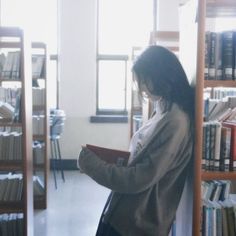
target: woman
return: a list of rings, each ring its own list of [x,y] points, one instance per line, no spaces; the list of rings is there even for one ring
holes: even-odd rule
[[[170,230],[180,200],[192,155],[193,143],[193,135],[192,122],[194,115],[193,89],[189,85],[186,75],[179,61],[175,55],[164,47],[158,46],[150,46],[138,57],[133,66],[133,71],[141,94],[146,94],[150,100],[156,103],[156,109],[151,119],[138,130],[131,139],[130,148],[131,155],[129,163],[127,167],[120,167],[111,164],[107,164],[102,161],[92,152],[85,148],[82,149],[79,159],[79,164],[81,169],[98,183],[112,190],[102,215],[97,232],[97,236],[114,236],[118,235],[127,236],[167,236]]]

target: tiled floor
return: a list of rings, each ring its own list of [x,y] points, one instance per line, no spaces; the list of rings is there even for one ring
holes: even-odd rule
[[[94,236],[95,234],[100,215],[108,195],[110,191],[96,183],[84,174],[79,173],[79,171],[66,171],[65,174],[66,181],[63,183],[60,176],[57,176],[58,184],[58,189],[55,189],[52,175],[50,175],[48,208],[45,210],[36,210],[34,216],[34,236]]]

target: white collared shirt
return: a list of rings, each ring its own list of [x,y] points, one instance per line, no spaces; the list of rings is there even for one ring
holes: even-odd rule
[[[166,113],[161,113],[160,105],[159,102],[156,102],[155,107],[155,114],[139,129],[135,132],[131,139],[129,148],[130,154],[129,163],[134,159],[135,159],[145,145],[147,141],[150,137],[154,131],[159,121],[164,117]]]

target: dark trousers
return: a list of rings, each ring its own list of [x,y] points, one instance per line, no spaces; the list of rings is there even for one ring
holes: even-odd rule
[[[96,236],[121,236],[111,225],[100,221],[98,227],[96,234]]]
[[[112,197],[112,193],[111,191],[110,195],[109,195],[105,205],[102,213],[100,219],[97,230],[96,235],[97,236],[122,236],[108,223],[106,223],[103,221],[105,212],[107,209]]]

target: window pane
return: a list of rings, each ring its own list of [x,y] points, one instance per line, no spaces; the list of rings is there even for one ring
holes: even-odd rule
[[[125,108],[125,74],[125,61],[114,61],[100,60],[99,63],[99,77],[98,88],[99,100],[98,109],[115,109],[124,110]]]

